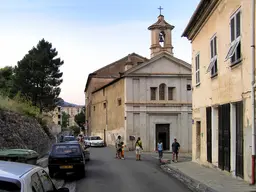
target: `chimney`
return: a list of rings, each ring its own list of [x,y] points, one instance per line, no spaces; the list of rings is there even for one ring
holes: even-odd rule
[[[126,71],[133,67],[133,65],[130,54],[129,53],[127,60],[125,64],[125,71]]]

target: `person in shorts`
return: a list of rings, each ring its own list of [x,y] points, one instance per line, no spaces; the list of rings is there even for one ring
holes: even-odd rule
[[[175,138],[173,143],[172,144],[172,148],[173,156],[172,161],[175,162],[173,161],[178,162],[178,155],[180,147],[180,144],[178,143],[176,138]],[[176,161],[175,159],[176,156]]]
[[[143,151],[142,142],[140,138],[139,136],[135,144],[136,154],[136,161],[140,161],[141,159],[141,151],[142,149]]]
[[[159,160],[161,163],[161,160],[163,156],[163,144],[161,140],[159,140],[159,142],[157,144],[157,149],[159,156]]]
[[[122,147],[121,148],[121,159],[125,160],[124,159],[124,153],[125,147],[124,142],[121,142]]]

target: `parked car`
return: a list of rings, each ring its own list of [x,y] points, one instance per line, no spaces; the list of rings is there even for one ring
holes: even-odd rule
[[[85,144],[83,151],[84,152],[85,160],[88,161],[90,160],[90,149],[89,151],[90,145],[87,145]],[[65,142],[68,143],[80,143],[77,141],[68,141],[70,142]]]
[[[61,142],[67,142],[72,141],[76,141],[76,138],[73,136],[64,136]]]
[[[76,172],[82,176],[86,175],[85,174],[85,167],[86,165],[85,160],[85,155],[81,146],[79,143],[58,143],[53,145],[51,151],[49,155],[48,162],[49,176],[53,177],[55,173],[62,172],[66,173],[69,172]]]
[[[0,191],[15,192],[45,192],[43,191],[52,192],[69,192],[69,188],[60,188],[58,190],[47,173],[43,168],[33,165],[21,163],[4,161],[0,161]]]
[[[104,141],[98,136],[88,136],[90,137],[85,137],[85,140],[84,141],[86,145],[89,145],[93,147],[100,146],[102,147],[105,146]]]

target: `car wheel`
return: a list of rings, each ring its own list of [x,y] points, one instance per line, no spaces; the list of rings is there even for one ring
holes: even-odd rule
[[[50,168],[49,170],[49,175],[52,179],[54,177],[54,173]]]
[[[80,172],[79,170],[79,174],[81,177],[85,177],[85,166]]]

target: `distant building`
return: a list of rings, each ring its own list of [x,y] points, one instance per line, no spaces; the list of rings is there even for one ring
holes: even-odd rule
[[[62,113],[64,112],[69,115],[68,127],[69,126],[77,126],[76,122],[75,121],[75,116],[80,113],[80,112],[84,110],[84,106],[71,104],[69,103],[63,102],[58,106],[56,107],[52,113],[53,122],[57,125],[62,125]]]
[[[77,126],[76,122],[75,121],[75,116],[80,113],[83,109],[83,106],[77,106],[73,107],[61,107],[61,113],[64,112],[70,116],[69,118],[69,122],[68,125],[71,126]]]
[[[57,106],[53,111],[52,114],[53,122],[57,125],[61,125],[62,123],[62,119],[61,106]]]

